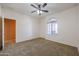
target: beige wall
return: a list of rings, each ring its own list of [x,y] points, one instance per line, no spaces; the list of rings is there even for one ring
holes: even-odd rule
[[[40,22],[41,22],[40,28],[41,26],[40,32],[40,36],[48,39],[49,40],[50,40],[62,43],[69,45],[74,46],[79,48],[79,37],[78,39],[79,35],[78,37],[79,32],[78,34],[79,30],[77,29],[78,27],[79,22],[78,21],[79,19],[77,19],[77,16],[79,16],[78,10],[79,11],[77,6],[72,8],[71,8],[55,14],[53,14],[43,19],[42,18]],[[46,25],[49,18],[50,19],[52,17],[55,17],[57,19],[58,23],[58,34],[54,36],[50,36],[46,34],[47,30],[46,31],[47,27]]]
[[[0,7],[0,17],[1,15],[1,5]]]
[[[78,28],[77,26],[78,30],[77,33],[78,31],[78,43],[77,44],[79,49],[79,3],[78,6],[78,10],[77,8],[78,12],[78,16],[77,14],[78,18],[78,26],[77,24]]]
[[[26,15],[21,14],[9,8],[2,8],[2,16],[7,17],[13,19],[17,20],[16,21],[16,42],[19,42],[27,40],[32,38],[36,38],[38,35],[38,24],[39,24],[37,19]]]

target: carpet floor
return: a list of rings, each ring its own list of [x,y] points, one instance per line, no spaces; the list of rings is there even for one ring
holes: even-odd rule
[[[0,55],[3,56],[77,56],[78,55],[78,51],[76,47],[69,46],[64,44],[59,43],[48,40],[40,38],[36,39],[35,39],[22,42],[18,43],[13,46],[9,46],[3,50],[1,52],[0,50]]]

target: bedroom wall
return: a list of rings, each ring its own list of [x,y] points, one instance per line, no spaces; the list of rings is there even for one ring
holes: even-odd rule
[[[78,36],[79,38],[78,33],[79,35],[78,31],[79,33],[78,26],[78,21],[79,19],[77,19],[77,16],[79,16],[78,11],[79,11],[78,8],[79,6],[75,6],[77,7],[70,8],[61,12],[54,14],[51,15],[43,19],[42,18],[40,22],[41,22],[40,28],[41,26],[40,33],[40,37],[43,37],[49,40],[55,41],[58,42],[69,45],[74,46],[79,48],[79,40]],[[58,34],[53,36],[50,36],[46,34],[47,30],[46,31],[47,27],[46,24],[47,26],[47,22],[51,17],[55,17],[57,19],[58,23]]]
[[[0,7],[0,17],[1,15],[1,5]]]
[[[24,15],[13,10],[9,8],[4,7],[6,8],[4,8],[3,6],[2,11],[2,16],[8,18],[17,20],[16,21],[16,42],[19,42],[27,40],[32,38],[36,38],[38,35],[38,20],[37,19],[30,16]]]
[[[78,27],[77,28],[78,28],[78,43],[77,44],[78,45],[78,48],[79,48],[79,4],[78,4],[78,8],[77,11],[78,11],[78,13],[77,13],[78,15],[77,15],[78,16]],[[78,50],[79,50],[79,49]]]

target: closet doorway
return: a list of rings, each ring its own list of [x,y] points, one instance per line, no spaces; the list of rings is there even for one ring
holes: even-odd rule
[[[16,42],[16,20],[5,18],[4,19],[4,47],[6,47],[10,45],[12,45],[13,46]]]

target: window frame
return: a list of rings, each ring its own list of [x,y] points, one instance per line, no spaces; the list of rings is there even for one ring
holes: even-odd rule
[[[58,23],[56,19],[57,18],[52,18],[48,20],[47,25],[47,34],[50,35],[54,35],[58,34]],[[51,25],[48,27],[48,26],[50,23]],[[50,26],[51,29],[49,29]],[[54,25],[56,26],[53,26]],[[53,30],[54,30],[54,31],[53,32]]]

